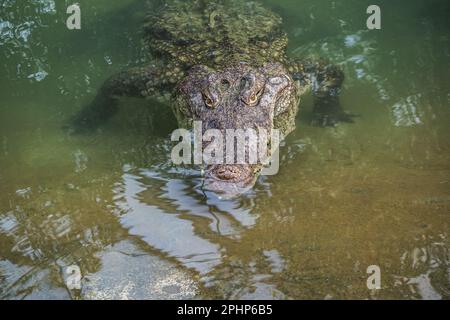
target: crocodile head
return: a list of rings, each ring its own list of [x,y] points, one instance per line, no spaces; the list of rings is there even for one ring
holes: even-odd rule
[[[216,70],[206,66],[196,66],[192,68],[184,80],[179,84],[174,105],[174,109],[181,126],[192,126],[193,121],[201,121],[201,129],[203,136],[203,154],[210,154],[215,158],[206,164],[205,177],[205,188],[223,196],[231,196],[242,193],[253,186],[267,156],[270,156],[272,131],[275,127],[275,118],[288,111],[295,98],[295,85],[290,75],[280,63],[268,63],[262,66],[255,66],[240,62]],[[215,151],[207,152],[209,146],[209,151],[215,147]],[[244,141],[244,149],[241,148]],[[221,136],[222,142],[218,141]]]

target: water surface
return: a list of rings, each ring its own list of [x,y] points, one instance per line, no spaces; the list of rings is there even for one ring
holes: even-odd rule
[[[382,10],[382,30],[368,31],[365,24],[368,1],[263,1],[283,16],[290,40],[289,51],[292,56],[323,56],[341,65],[347,75],[341,103],[348,111],[360,115],[353,124],[344,124],[334,128],[318,128],[309,126],[311,97],[303,100],[296,130],[287,138],[281,150],[281,170],[276,176],[261,177],[253,190],[233,200],[220,200],[201,191],[201,174],[194,169],[173,167],[170,163],[170,132],[177,127],[165,104],[151,100],[123,99],[119,114],[94,134],[73,136],[61,129],[68,119],[92,99],[104,79],[119,70],[151,60],[140,44],[140,22],[145,16],[144,1],[118,0],[79,1],[82,9],[82,31],[68,31],[65,25],[67,1],[38,0],[28,1],[0,0],[0,299],[214,298],[337,299],[446,299],[450,298],[449,238],[450,190],[450,44],[449,5],[444,1],[377,1]],[[79,265],[83,276],[81,291],[67,289],[65,267]],[[382,277],[382,290],[369,290],[366,285],[369,265],[379,265]]]

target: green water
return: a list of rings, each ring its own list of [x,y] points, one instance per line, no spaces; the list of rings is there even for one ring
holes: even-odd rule
[[[353,123],[325,129],[308,125],[312,99],[303,100],[296,131],[289,136],[281,150],[281,170],[276,176],[261,177],[252,191],[233,200],[219,200],[202,194],[200,172],[172,168],[169,164],[170,147],[169,134],[177,126],[165,105],[152,100],[123,99],[119,114],[95,134],[71,136],[61,129],[67,120],[91,100],[104,79],[119,70],[150,60],[140,45],[140,24],[145,14],[144,0],[81,0],[82,31],[69,31],[65,26],[67,1],[36,0],[32,1],[0,0],[0,299],[216,298],[345,299],[449,299],[450,293],[449,243],[450,203],[450,11],[447,1],[376,1],[382,12],[382,30],[366,29],[368,1],[264,1],[265,5],[282,15],[290,41],[289,49],[291,56],[311,54],[325,57],[341,65],[347,75],[341,102],[346,109],[361,116]],[[65,271],[71,264],[81,268],[81,290],[68,290]],[[368,290],[366,269],[373,264],[381,269],[381,290]]]

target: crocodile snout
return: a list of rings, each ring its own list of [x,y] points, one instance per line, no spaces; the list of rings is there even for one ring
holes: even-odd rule
[[[207,170],[207,177],[214,178],[220,180],[224,180],[230,182],[244,182],[250,178],[253,174],[251,167],[248,165],[242,164],[232,164],[230,165],[217,165],[213,166]]]
[[[245,164],[222,164],[220,165],[215,165],[209,166],[206,170],[204,186],[206,190],[214,192],[226,198],[232,197],[242,193],[253,187],[256,180],[256,175],[251,165]]]
[[[246,175],[246,171],[239,167],[235,165],[224,165],[226,166],[221,166],[215,170],[214,171],[215,176],[220,179],[223,180],[238,180],[245,177],[242,175]]]

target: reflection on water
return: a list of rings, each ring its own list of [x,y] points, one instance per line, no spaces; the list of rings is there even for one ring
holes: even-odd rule
[[[227,237],[231,239],[239,239],[241,233],[255,224],[257,216],[251,212],[251,207],[239,200],[220,201],[213,197],[208,198],[203,192],[201,186],[201,180],[198,172],[183,171],[179,173],[173,170],[160,173],[149,169],[141,169],[135,174],[131,174],[132,169],[125,165],[122,182],[115,185],[114,192],[114,197],[116,208],[119,212],[120,222],[131,234],[139,236],[152,247],[173,257],[184,265],[197,271],[201,274],[205,274],[211,271],[221,263],[222,254],[226,254],[226,249],[218,237]]]
[[[176,204],[173,206],[170,201],[171,192],[167,193],[168,198],[164,199],[164,195],[159,194],[151,195],[156,191],[148,187],[152,184],[145,184],[139,181],[139,177],[127,173],[123,177],[123,185],[118,188],[123,190],[116,190],[116,205],[126,213],[122,215],[120,220],[124,227],[129,229],[130,234],[139,236],[151,246],[175,258],[185,264],[192,267],[201,273],[209,272],[213,268],[220,263],[221,256],[218,245],[197,236],[194,231],[193,222],[187,219],[181,219],[181,214],[178,212]],[[171,186],[176,187],[180,181],[167,182],[167,186],[158,188],[163,190]],[[197,217],[209,218],[200,213]],[[147,203],[145,195],[148,195],[149,200]],[[155,199],[158,201],[154,204],[151,202]]]
[[[133,0],[81,2],[84,28],[76,32],[65,30],[65,3],[48,0],[25,1],[0,0],[1,105],[0,116],[0,298],[25,299],[242,298],[313,298],[322,299],[367,298],[448,299],[450,295],[449,241],[450,185],[450,103],[448,2],[413,1],[407,7],[382,0],[382,31],[365,31],[367,1],[262,1],[284,17],[292,55],[325,56],[341,66],[347,75],[341,103],[347,110],[359,115],[354,124],[325,129],[308,126],[311,98],[304,99],[296,130],[283,142],[279,175],[259,178],[254,189],[235,199],[221,200],[202,191],[202,179],[198,169],[171,167],[169,133],[176,127],[164,102],[124,99],[120,113],[98,132],[89,135],[69,136],[60,128],[68,118],[90,100],[102,81],[117,70],[149,59],[139,44],[138,28],[143,16],[143,2]],[[81,292],[67,289],[65,269],[73,264],[79,266],[83,275]],[[382,269],[382,290],[374,291],[366,289],[367,267],[376,264]]]

